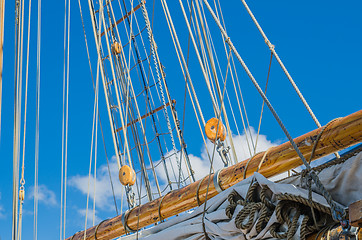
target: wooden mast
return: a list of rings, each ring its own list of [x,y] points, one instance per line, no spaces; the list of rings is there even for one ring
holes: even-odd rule
[[[163,198],[159,198],[131,210],[125,218],[128,227],[133,230],[140,229],[156,222],[160,221],[159,210],[162,218],[167,218],[190,209],[198,206],[197,201],[197,189],[200,181],[202,181],[199,188],[199,197],[200,203],[204,202],[209,179],[207,177],[182,188],[171,192],[167,194]],[[313,160],[354,145],[362,141],[362,110],[332,122],[326,127],[317,145]],[[295,151],[289,142],[283,144],[275,147],[266,152],[262,152],[253,157],[246,170],[246,177],[251,176],[257,169],[264,155],[266,155],[259,172],[266,177],[270,177],[275,175],[297,167],[303,164]],[[125,228],[122,223],[122,216],[117,216],[111,219],[106,220],[86,231],[86,239],[91,240],[95,239],[95,230],[97,235],[98,240],[112,239],[125,234]],[[237,164],[224,169],[219,172],[219,185],[224,190],[243,180],[244,171],[248,160],[246,160]],[[294,139],[295,142],[307,160],[309,159],[314,143],[322,128],[319,128],[304,135]],[[218,194],[213,183],[214,173],[210,177],[210,184],[208,194],[208,200]],[[68,240],[77,240],[84,239],[84,230],[67,239]]]

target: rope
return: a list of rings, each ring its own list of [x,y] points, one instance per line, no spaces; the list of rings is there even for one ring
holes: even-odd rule
[[[267,154],[273,147],[271,147],[269,148],[265,151],[263,156],[260,161],[256,171],[254,172],[258,172],[260,169],[260,168],[262,165],[265,159]],[[249,164],[252,160],[257,154],[255,154],[250,158],[249,159],[246,164],[245,167],[243,174],[243,179],[246,179],[246,175],[247,169],[249,165]]]
[[[38,3],[38,21],[37,44],[37,76],[36,80],[37,84],[36,95],[37,102],[36,113],[36,124],[35,147],[35,159],[34,188],[34,235],[32,239],[37,240],[37,236],[38,208],[38,170],[39,148],[39,122],[40,100],[40,65],[41,37],[41,0],[39,0]]]
[[[29,63],[30,41],[30,34],[31,12],[31,0],[29,0],[28,21],[28,36],[27,47],[26,68],[26,79],[25,92],[24,115],[23,136],[22,162],[21,175],[20,184],[19,195],[20,205],[18,221],[18,228],[17,239],[20,240],[22,239],[22,220],[23,210],[22,212],[25,195],[25,187],[24,189],[25,181],[24,173],[25,167],[25,151],[26,127],[27,115],[28,83],[28,75]],[[1,118],[1,112],[0,114],[0,120]],[[0,99],[1,97],[1,92],[0,94]],[[24,6],[24,1],[23,4]],[[1,105],[0,108],[1,110]]]
[[[259,85],[253,76],[243,60],[239,54],[225,31],[216,16],[212,9],[208,3],[207,0],[203,0],[208,9],[219,28],[222,33],[227,40],[227,42],[231,48],[251,80],[259,93],[265,102],[285,134],[291,144],[306,167],[309,171],[311,168],[309,164],[306,160],[296,144],[279,117],[270,102],[261,89]],[[316,186],[321,192],[321,193],[333,210],[333,218],[339,221],[342,221],[346,214],[345,210],[337,206],[333,201],[329,193],[320,181],[317,175],[312,171],[310,174]]]
[[[68,135],[68,114],[69,92],[69,61],[70,27],[70,0],[68,0],[68,5],[66,0],[65,0],[64,25],[64,45],[63,80],[63,106],[62,129],[62,159],[61,182],[61,212],[60,219],[61,217],[60,235],[60,239],[65,239],[66,217],[66,206],[67,172],[67,157]]]
[[[261,124],[263,115],[263,111],[265,103],[264,99],[262,104],[260,116],[258,128],[257,135],[255,142],[254,155],[256,152],[258,141],[259,136],[260,132]],[[269,79],[270,73],[273,56],[273,54],[271,51],[271,55],[269,64],[267,78],[264,92],[266,95]]]
[[[277,221],[270,226],[269,231],[274,238],[283,239],[292,239],[296,233],[298,228],[300,227],[300,239],[305,239],[305,236],[310,233],[318,230],[328,222],[331,220],[331,209],[312,200],[286,193],[282,194],[275,194],[272,198],[277,200],[276,206],[271,200],[272,196],[268,197],[270,191],[268,187],[264,187],[260,188],[259,184],[256,182],[250,184],[249,188],[246,194],[245,199],[234,190],[228,195],[229,205],[225,208],[225,213],[231,220],[233,216],[237,205],[242,205],[243,207],[235,217],[235,226],[240,229],[246,230],[248,233],[255,223],[256,232],[259,233],[266,227],[272,214],[275,213]],[[281,231],[279,227],[286,223],[287,229],[282,231]],[[317,212],[315,214],[311,213],[310,208]],[[315,217],[315,222],[310,220]],[[301,217],[301,221],[299,224],[298,222]]]

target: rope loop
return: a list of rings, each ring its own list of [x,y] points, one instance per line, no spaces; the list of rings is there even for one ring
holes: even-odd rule
[[[137,231],[132,229],[128,226],[128,224],[127,223],[129,215],[132,210],[127,210],[126,212],[122,214],[121,221],[125,231],[125,233],[132,233]]]
[[[94,235],[94,239],[97,240],[98,240],[97,235],[98,228],[99,228],[102,223],[108,220],[109,219],[106,219],[102,221],[96,226]],[[72,238],[72,240],[74,236],[73,234]]]
[[[158,210],[159,218],[162,223],[164,220],[161,214],[161,206],[162,202],[166,195],[167,195],[172,192],[172,191],[167,193],[163,196],[162,197],[159,203]]]
[[[198,185],[196,193],[196,198],[198,206],[202,205],[201,204],[201,202],[199,198],[199,190],[201,185],[203,181],[206,177],[208,177],[210,176],[206,176],[203,178],[202,178]]]

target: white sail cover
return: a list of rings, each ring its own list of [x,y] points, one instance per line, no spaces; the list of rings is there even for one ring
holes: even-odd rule
[[[237,205],[232,220],[228,218],[225,212],[225,208],[229,205],[227,198],[230,193],[234,190],[245,198],[252,180],[257,182],[261,186],[268,186],[273,194],[287,193],[308,199],[308,190],[298,187],[301,183],[299,176],[289,178],[277,183],[272,182],[256,172],[253,176],[243,181],[224,191],[208,201],[204,218],[205,229],[210,239],[274,239],[271,235],[269,231],[270,226],[277,221],[277,219],[274,212],[261,232],[257,233],[255,227],[258,215],[254,219],[253,226],[246,230],[240,230],[235,225],[235,216],[244,207],[241,205]],[[362,199],[362,167],[361,163],[362,157],[362,151],[358,154],[350,158],[342,164],[334,165],[324,169],[318,175],[323,184],[331,194],[335,201],[346,207],[351,203]],[[135,238],[147,240],[174,239],[185,239],[190,240],[205,239],[202,222],[204,204],[190,212],[170,219],[151,228],[121,238],[124,239],[135,239]],[[313,201],[325,206],[329,207],[325,199],[319,194],[313,193]],[[294,236],[294,239],[300,239],[300,224]],[[278,200],[272,197],[271,199],[275,204]]]

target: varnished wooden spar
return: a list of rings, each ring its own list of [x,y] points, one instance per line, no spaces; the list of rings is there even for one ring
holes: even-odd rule
[[[362,110],[333,122],[326,127],[319,141],[313,158],[316,159],[356,144],[362,141]],[[162,200],[160,211],[163,218],[167,218],[195,207],[197,207],[197,199],[196,195],[199,182],[202,181],[199,190],[199,199],[202,204],[204,202],[208,183],[208,177],[177,190],[168,193]],[[268,150],[259,172],[266,177],[270,177],[302,165],[302,162],[289,142],[287,142]],[[127,217],[127,224],[129,228],[134,230],[142,228],[159,221],[159,208],[161,197],[131,210]],[[97,226],[91,228],[86,231],[86,240],[95,239],[95,232],[97,228],[97,240],[112,239],[125,234],[125,229],[122,223],[122,216],[118,216],[102,222]],[[248,159],[233,166],[221,170],[219,175],[221,189],[226,189],[243,180],[244,173],[246,164]],[[322,128],[320,128],[294,139],[294,140],[306,159],[309,159],[314,143]],[[251,176],[257,169],[265,153],[265,151],[256,155],[250,162],[246,171],[246,177]],[[211,174],[211,179],[208,196],[209,199],[218,194],[214,186],[212,180],[215,174]],[[79,240],[84,239],[84,232],[79,232],[66,240]]]

